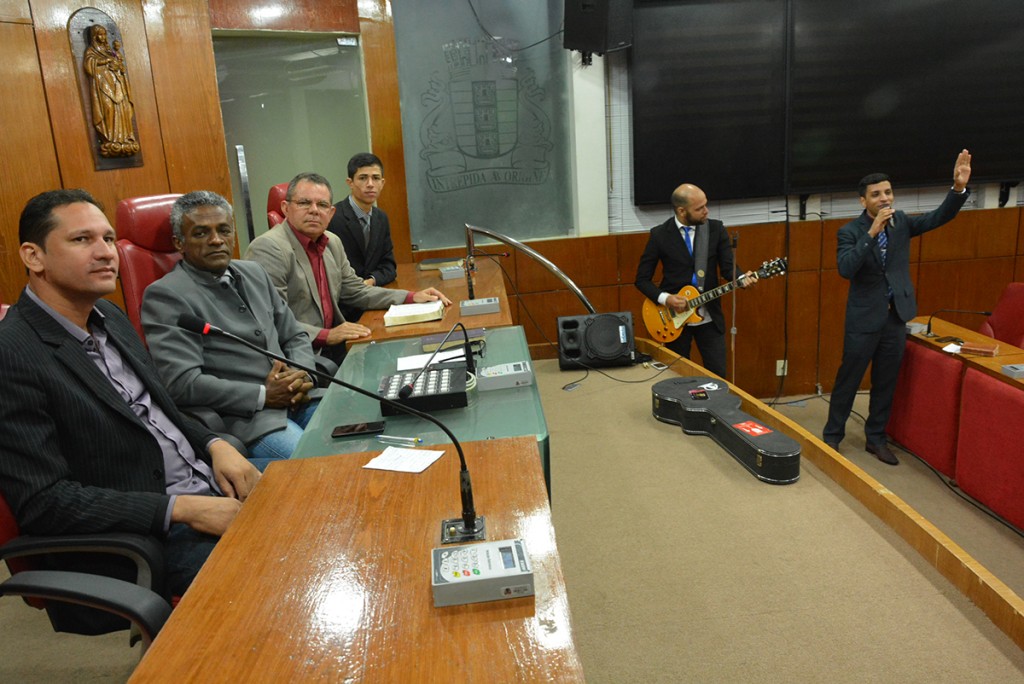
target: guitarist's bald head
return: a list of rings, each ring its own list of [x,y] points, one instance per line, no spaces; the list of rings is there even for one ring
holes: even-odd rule
[[[704,192],[698,187],[691,184],[682,184],[676,188],[672,194],[671,201],[673,206],[678,207],[688,207],[697,197],[704,198]]]

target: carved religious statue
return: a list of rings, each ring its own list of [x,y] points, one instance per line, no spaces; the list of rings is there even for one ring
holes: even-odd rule
[[[105,26],[95,25],[89,29],[89,44],[84,53],[83,66],[91,81],[90,87],[93,124],[100,138],[100,155],[104,157],[128,157],[137,154],[140,149],[134,126],[134,107],[130,85],[119,41],[115,40],[112,47],[108,44],[108,34]]]

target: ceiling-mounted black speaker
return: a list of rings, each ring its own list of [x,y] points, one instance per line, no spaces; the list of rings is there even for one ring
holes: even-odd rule
[[[565,0],[564,9],[564,22],[563,45],[565,49],[601,54],[629,47],[632,43],[633,31],[632,26],[633,0]]]
[[[557,319],[558,330],[559,362],[560,369],[588,368],[629,365],[635,362],[635,343],[633,333],[633,321],[631,312],[611,313],[561,317]]]

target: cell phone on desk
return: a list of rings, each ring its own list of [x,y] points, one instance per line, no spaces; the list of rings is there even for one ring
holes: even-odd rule
[[[382,433],[385,428],[385,421],[374,421],[372,422],[367,422],[336,426],[332,431],[331,436],[335,438]]]

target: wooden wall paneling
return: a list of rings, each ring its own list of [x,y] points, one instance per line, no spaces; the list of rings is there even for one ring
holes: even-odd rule
[[[649,237],[649,231],[640,232],[620,233],[615,235],[618,265],[619,282],[623,284],[634,284],[638,264]],[[663,268],[659,262],[653,278],[655,284],[661,281]]]
[[[819,294],[820,308],[819,325],[817,330],[818,340],[818,377],[826,392],[830,392],[841,361],[844,335],[845,311],[850,282],[841,277],[836,269],[821,271]]]
[[[0,22],[31,24],[32,22],[28,0],[0,0]]]
[[[378,156],[384,164],[387,187],[378,205],[389,215],[396,260],[400,262],[412,261],[411,230],[409,223],[408,194],[404,154],[394,27],[389,3],[385,0],[369,0],[359,3],[359,25],[367,94],[372,152]]]
[[[823,222],[821,230],[821,249],[820,266],[821,270],[837,269],[837,252],[838,242],[837,237],[839,229],[852,219],[831,219]]]
[[[595,237],[565,238],[533,241],[526,244],[557,266],[580,288],[608,285],[617,285],[619,281],[617,248],[615,236],[597,236]],[[524,256],[517,260],[517,281],[521,292],[539,292],[564,288],[563,282],[534,259]]]
[[[786,394],[814,393],[818,377],[818,351],[817,346],[819,335],[821,307],[821,274],[816,271],[791,271],[787,275],[788,295],[788,305],[786,311],[788,344],[786,351],[788,362],[788,373],[784,386]]]
[[[1014,279],[1013,277],[1014,282],[1024,282],[1024,256],[1018,256],[1015,258]]]
[[[779,277],[761,282],[748,289],[737,290],[721,299],[726,320],[725,337],[730,362],[728,371],[730,380],[735,376],[735,383],[756,396],[774,396],[778,386],[778,379],[775,374],[776,360],[785,358],[786,350],[786,296],[787,279]],[[733,298],[736,297],[736,310],[735,375],[733,368],[732,338],[730,333]],[[794,344],[793,331],[789,330],[790,346]],[[743,263],[745,269],[753,266]]]
[[[650,338],[651,336],[647,331],[642,319],[641,313],[643,302],[645,299],[644,295],[631,283],[625,283],[618,286],[618,306],[617,311],[627,311],[632,314],[634,326],[633,327],[635,338]]]
[[[212,190],[230,199],[232,192],[223,122],[220,106],[210,24],[205,0],[144,0],[143,7],[170,192],[184,193],[199,189]]]
[[[0,300],[9,304],[16,300],[28,280],[22,260],[18,255],[17,220],[29,199],[46,190],[60,187],[60,173],[56,163],[43,83],[36,51],[36,41],[32,26],[18,23],[0,23],[0,38],[7,56],[5,62],[5,78],[0,79],[0,144]]]
[[[1016,255],[1024,255],[1024,210],[1018,207],[1018,221]]]
[[[758,268],[763,262],[786,254],[785,235],[785,224],[781,223],[762,224],[727,227],[729,234],[738,236],[735,251],[736,262],[739,269],[738,274]],[[732,275],[725,275],[723,282],[732,280]]]
[[[294,0],[288,3],[255,3],[250,0],[209,0],[209,15],[212,26],[217,29],[268,30],[285,31],[358,33],[359,27],[357,0]]]
[[[1014,279],[1016,257],[1011,256],[999,258],[952,261],[922,262],[918,269],[918,315],[927,316],[942,308],[972,310],[991,310],[995,305],[1006,284]],[[939,315],[941,318],[976,331],[985,317],[974,314],[958,314],[945,312]]]
[[[576,296],[567,289],[557,291],[524,293],[517,303],[519,310],[518,319],[523,327],[529,344],[553,343],[557,345],[557,317],[562,316],[585,315],[589,313]],[[618,312],[618,286],[604,286],[602,287],[582,288],[585,295],[599,313]]]
[[[799,221],[791,223],[788,260],[788,268],[789,272],[800,271],[817,271],[821,269],[823,260],[822,250],[823,246],[823,235],[826,223],[822,221]]]
[[[943,261],[1013,255],[1017,250],[1019,209],[1015,207],[1008,209],[998,209],[963,211],[949,223],[920,237],[921,245],[920,261]]]
[[[60,175],[56,160],[42,76],[37,55],[33,28],[29,24],[0,22],[0,41],[5,47],[5,77],[0,80],[0,119],[4,132],[0,137],[0,300],[9,303],[15,302],[28,279],[19,255],[18,221],[25,202],[40,192],[61,187]],[[13,11],[18,3],[5,1],[0,11]]]
[[[109,15],[120,29],[132,92],[144,166],[96,172],[91,147],[95,132],[91,124],[91,111],[84,107],[79,92],[76,58],[72,54],[66,27],[70,16],[79,9],[80,3],[61,0],[30,0],[35,26],[37,44],[59,167],[64,187],[87,189],[104,204],[107,216],[113,224],[117,201],[123,198],[169,192],[166,167],[142,9],[139,3],[99,1],[92,5]]]

